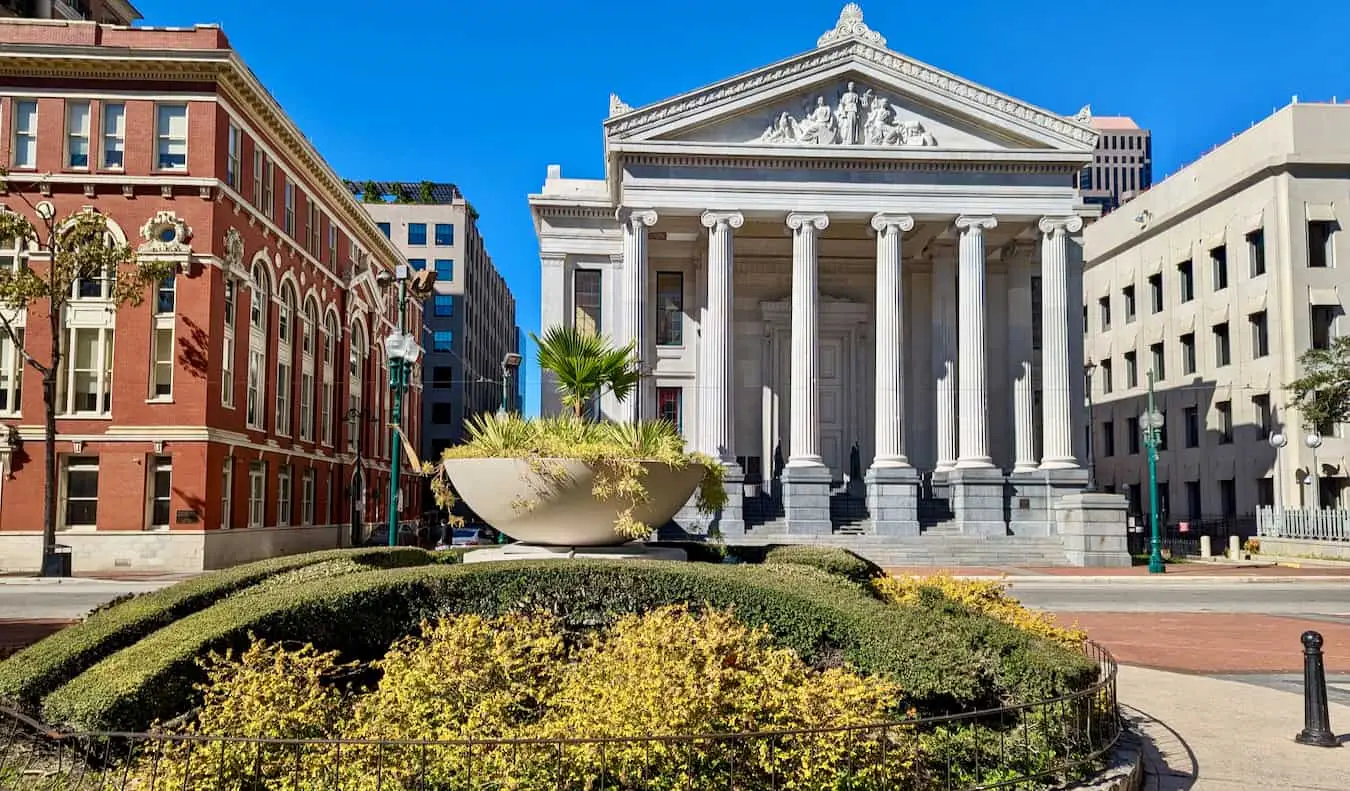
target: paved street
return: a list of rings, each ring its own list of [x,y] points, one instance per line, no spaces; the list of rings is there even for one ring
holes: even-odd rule
[[[1073,579],[1021,581],[1014,577],[1008,579],[1013,595],[1029,606],[1060,612],[1090,612],[1155,613],[1178,612],[1257,613],[1272,615],[1341,616],[1350,625],[1350,577],[1343,581],[1294,580],[1243,582],[1220,579],[1195,580],[1147,579],[1096,580],[1079,582]]]
[[[10,578],[0,581],[0,620],[68,620],[80,618],[94,608],[123,594],[155,590],[171,584],[176,580],[103,580],[71,579],[57,582]]]

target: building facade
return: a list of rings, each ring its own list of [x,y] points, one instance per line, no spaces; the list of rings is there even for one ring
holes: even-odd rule
[[[113,309],[105,287],[81,285],[64,316],[65,350],[57,402],[58,542],[71,548],[75,571],[213,568],[271,555],[346,544],[364,538],[354,528],[387,518],[390,396],[382,341],[394,325],[397,305],[375,279],[404,260],[213,25],[187,29],[127,28],[92,23],[0,20],[0,158],[9,170],[0,184],[2,210],[33,215],[44,200],[60,215],[86,211],[104,214],[113,235],[145,256],[174,262],[179,273],[138,306]],[[0,565],[8,570],[37,568],[41,555],[44,451],[42,378],[7,337],[0,352],[4,364],[0,491]],[[41,361],[52,349],[43,303],[25,313],[8,308],[5,319],[21,329],[25,351]],[[45,252],[8,243],[0,263],[44,268]],[[406,484],[403,514],[417,514],[420,485]],[[420,413],[420,381],[407,396],[412,416]],[[413,305],[407,320],[419,327],[421,306]],[[404,424],[416,442],[418,420]]]
[[[637,396],[622,404],[603,398],[599,410],[611,419],[668,417],[695,447],[727,465],[731,504],[716,518],[721,535],[862,533],[900,537],[931,530],[982,536],[1048,536],[1056,531],[1055,503],[1084,487],[1081,297],[1081,232],[1086,208],[1078,192],[1078,174],[1092,157],[1098,134],[1087,125],[1028,105],[892,51],[850,3],[813,50],[707,87],[635,109],[614,96],[605,129],[606,179],[568,178],[551,165],[542,192],[529,197],[542,253],[542,328],[570,324],[637,344],[644,376]],[[547,374],[540,391],[545,415],[561,409]],[[687,513],[681,526],[702,529]]]
[[[1173,520],[1252,514],[1261,505],[1312,506],[1313,453],[1302,441],[1310,428],[1290,409],[1286,384],[1302,375],[1297,359],[1306,349],[1324,347],[1345,331],[1344,308],[1350,288],[1350,242],[1347,238],[1350,153],[1343,142],[1350,129],[1350,105],[1293,103],[1132,200],[1126,208],[1090,226],[1085,233],[1088,260],[1084,283],[1087,358],[1093,365],[1093,445],[1099,483],[1126,494],[1136,514],[1148,510],[1146,455],[1141,447],[1139,417],[1145,410],[1148,372],[1155,372],[1156,408],[1166,419],[1158,467],[1160,510]],[[1343,426],[1324,427],[1316,477],[1322,506],[1342,505],[1350,461],[1350,445]],[[1266,440],[1277,430],[1290,439],[1278,454]]]
[[[74,21],[84,20],[117,25],[130,25],[143,17],[140,13],[128,0],[0,0],[0,18],[12,17]]]
[[[379,228],[417,271],[431,266],[436,273],[435,292],[424,305],[423,322],[424,369],[427,380],[424,387],[422,457],[438,459],[443,449],[463,441],[465,421],[481,413],[498,411],[503,399],[502,361],[516,346],[514,297],[489,256],[477,225],[478,214],[453,183],[348,182],[349,190],[358,195]]]
[[[1133,119],[1123,116],[1093,116],[1089,108],[1084,108],[1078,116],[1098,132],[1099,136],[1092,163],[1080,174],[1080,186],[1084,202],[1101,208],[1103,214],[1109,213],[1134,196],[1152,186],[1152,163],[1151,132],[1139,127]]]

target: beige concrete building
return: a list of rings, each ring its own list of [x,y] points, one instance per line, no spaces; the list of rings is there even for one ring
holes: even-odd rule
[[[83,20],[118,25],[130,25],[143,17],[140,13],[128,0],[0,0],[0,17],[15,17],[75,21]]]
[[[1092,163],[1080,173],[1080,189],[1086,204],[1102,206],[1102,214],[1111,212],[1138,193],[1148,189],[1152,183],[1152,159],[1151,132],[1140,128],[1133,119],[1123,116],[1097,116],[1091,114],[1090,108],[1084,108],[1079,117],[1085,117],[1099,136]]]
[[[1350,297],[1350,244],[1343,230],[1350,221],[1350,105],[1291,104],[1085,229],[1084,311],[1092,409],[1091,436],[1097,481],[1103,488],[1126,494],[1136,514],[1148,508],[1146,459],[1138,419],[1146,409],[1147,373],[1157,371],[1156,408],[1165,415],[1164,447],[1159,456],[1160,503],[1170,520],[1253,514],[1259,505],[1343,507],[1350,448],[1344,426],[1322,427],[1323,443],[1316,453],[1318,493],[1309,475],[1315,457],[1303,440],[1309,429],[1287,403],[1286,384],[1299,376],[1298,356],[1311,347],[1324,345],[1347,328],[1343,306]],[[1277,430],[1288,436],[1288,445],[1277,454],[1267,440]]]
[[[518,350],[514,296],[493,263],[477,226],[478,213],[453,183],[348,182],[348,188],[363,196],[363,203],[380,229],[407,258],[414,270],[433,268],[437,275],[434,293],[423,310],[424,382],[422,450],[425,459],[438,456],[443,448],[461,441],[463,420],[483,412],[495,412],[502,404],[502,361],[506,354]],[[364,194],[370,185],[380,192],[379,200],[365,199]]]

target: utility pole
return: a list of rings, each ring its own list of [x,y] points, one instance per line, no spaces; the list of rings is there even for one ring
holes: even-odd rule
[[[1158,446],[1160,442],[1160,434],[1164,424],[1164,416],[1154,408],[1154,390],[1155,372],[1151,369],[1148,373],[1148,395],[1147,410],[1140,420],[1147,452],[1150,502],[1151,546],[1149,568],[1149,573],[1165,573],[1165,566],[1161,552],[1161,538],[1159,520],[1157,468]]]

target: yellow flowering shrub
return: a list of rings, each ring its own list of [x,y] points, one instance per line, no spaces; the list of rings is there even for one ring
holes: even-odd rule
[[[1076,624],[1070,627],[1059,626],[1054,615],[1029,609],[1008,593],[1006,582],[1001,579],[958,579],[945,572],[931,575],[885,577],[874,581],[874,586],[885,600],[900,604],[913,604],[918,602],[921,592],[926,589],[935,590],[945,597],[979,613],[984,614],[1037,636],[1049,639],[1068,647],[1080,646],[1087,636]]]

